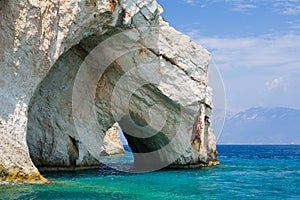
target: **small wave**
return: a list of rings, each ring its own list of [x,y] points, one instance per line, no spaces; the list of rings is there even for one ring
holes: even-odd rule
[[[3,186],[8,185],[22,185],[22,183],[10,182],[4,181],[0,181],[0,186],[5,185]]]

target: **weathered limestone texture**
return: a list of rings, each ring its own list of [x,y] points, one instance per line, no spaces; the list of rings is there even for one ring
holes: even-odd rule
[[[100,156],[118,156],[125,155],[125,151],[122,143],[120,137],[121,131],[122,131],[118,123],[116,123],[107,131],[103,140],[102,146],[100,152]]]
[[[12,0],[0,0],[0,134],[0,181],[16,181],[36,183],[47,183],[36,168],[45,169],[75,168],[97,166],[100,152],[105,133],[114,122],[118,121],[135,155],[135,166],[141,168],[150,165],[145,171],[167,166],[188,167],[218,164],[215,140],[210,121],[212,106],[211,91],[208,85],[208,65],[210,56],[208,52],[174,29],[160,18],[162,10],[155,0],[70,0],[66,1]],[[112,62],[108,63],[101,77],[95,77],[99,70],[94,68],[82,78],[85,84],[76,84],[83,64],[91,62],[83,61],[91,55],[93,62],[103,61],[111,56],[118,55]],[[95,108],[97,126],[88,116],[89,111],[74,116],[78,109],[88,110],[92,104]],[[95,47],[108,41],[106,47],[111,47],[112,53],[103,52],[99,54],[92,53]],[[93,100],[83,104],[74,104],[74,99],[84,97]],[[95,127],[92,132],[80,131],[91,127]],[[144,155],[149,152],[155,152],[149,157]],[[140,82],[140,78],[151,81]],[[80,97],[73,91],[80,91]],[[161,163],[156,166],[150,167],[154,163]],[[126,54],[118,53],[125,50]],[[119,36],[119,33],[128,32]]]

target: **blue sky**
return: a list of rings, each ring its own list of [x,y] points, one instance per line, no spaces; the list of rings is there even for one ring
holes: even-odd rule
[[[256,107],[260,106],[267,107],[287,107],[300,109],[300,0],[243,0],[157,0],[164,8],[163,17],[174,27],[178,30],[190,36],[194,41],[206,48],[212,53],[212,57],[220,71],[225,84],[227,99],[227,107],[229,114],[244,110],[250,107]]]

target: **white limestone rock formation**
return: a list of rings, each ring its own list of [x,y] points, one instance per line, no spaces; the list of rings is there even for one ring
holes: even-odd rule
[[[118,123],[115,123],[105,134],[105,136],[103,140],[102,145],[100,152],[100,156],[119,156],[124,155],[126,154],[124,148],[124,147],[121,141],[120,136],[121,129]]]
[[[217,164],[216,145],[209,118],[211,114],[212,104],[211,99],[212,95],[208,83],[208,65],[210,56],[208,52],[171,27],[159,17],[163,9],[153,0],[71,0],[67,1],[9,0],[0,0],[0,97],[1,101],[0,112],[0,180],[41,183],[48,182],[40,174],[37,168],[46,169],[89,167],[99,165],[98,157],[106,131],[116,120],[120,124],[133,151],[137,168],[146,171],[168,166],[187,167]],[[104,63],[106,69],[93,67]]]

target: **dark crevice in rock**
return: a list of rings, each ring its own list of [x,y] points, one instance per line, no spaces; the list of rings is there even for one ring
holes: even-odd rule
[[[118,18],[116,22],[116,27],[120,27],[123,26],[125,17],[126,17],[126,11],[123,7],[122,9],[119,13]]]
[[[70,143],[67,144],[68,153],[69,157],[69,162],[71,167],[75,168],[76,166],[76,160],[78,159],[79,155],[78,145],[76,139],[70,136],[69,135]]]
[[[80,42],[78,45],[74,46],[70,49],[72,51],[83,60],[88,56],[89,52],[85,49],[84,50],[84,46],[83,48]]]

